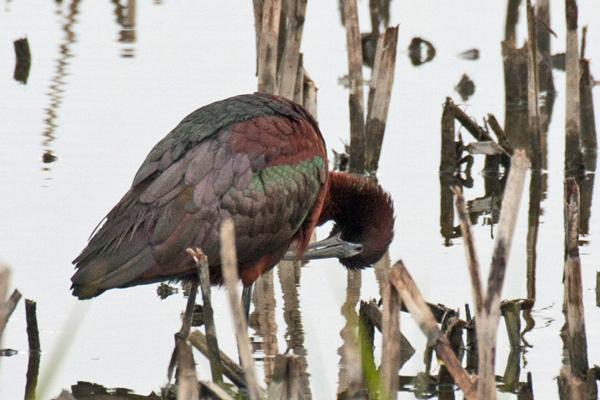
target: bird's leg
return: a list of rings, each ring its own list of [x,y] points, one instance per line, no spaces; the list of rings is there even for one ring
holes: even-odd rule
[[[252,296],[252,290],[253,284],[248,284],[250,285],[244,285],[242,295],[242,305],[246,319],[246,322],[248,322],[250,309],[250,305]]]
[[[340,232],[320,241],[314,242],[308,245],[307,249],[300,258],[301,261],[306,261],[314,259],[333,258],[348,258],[360,253],[363,249],[362,245],[342,240]],[[296,260],[296,250],[290,250],[284,255],[283,260],[290,261]]]

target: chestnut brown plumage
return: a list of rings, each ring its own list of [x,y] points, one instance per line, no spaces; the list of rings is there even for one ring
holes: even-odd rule
[[[194,261],[185,249],[200,247],[209,259],[211,284],[221,284],[218,228],[225,217],[231,217],[235,224],[240,277],[247,286],[279,261],[294,242],[299,256],[306,250],[313,228],[330,220],[334,221],[333,233],[340,233],[343,240],[363,245],[363,252],[339,260],[349,268],[363,268],[381,259],[392,239],[394,219],[392,201],[382,188],[366,178],[328,171],[325,142],[313,117],[299,105],[281,97],[262,93],[234,97],[202,107],[189,115],[172,131],[154,147],[136,174],[131,188],[107,216],[84,250],[74,261],[77,270],[72,279],[73,294],[81,299],[94,297],[111,288],[120,288],[167,280],[187,278],[196,274]]]

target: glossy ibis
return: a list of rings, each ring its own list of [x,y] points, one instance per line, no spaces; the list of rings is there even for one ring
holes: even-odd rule
[[[330,220],[334,221],[333,235],[345,241],[362,245],[362,252],[351,256],[339,256],[342,264],[349,268],[363,268],[379,260],[387,250],[393,236],[393,206],[389,195],[379,186],[366,178],[329,171],[325,144],[315,120],[303,107],[282,97],[261,93],[237,96],[202,107],[189,115],[154,147],[138,171],[129,190],[107,216],[74,263],[77,270],[72,279],[73,294],[81,299],[92,298],[111,288],[121,288],[161,281],[194,277],[197,273],[196,266],[186,248],[201,248],[208,258],[211,283],[222,284],[218,234],[221,221],[230,216],[236,225],[236,244],[239,262],[239,276],[247,286],[279,262],[294,242],[298,258],[306,251],[313,228]],[[332,255],[326,246],[314,257]]]

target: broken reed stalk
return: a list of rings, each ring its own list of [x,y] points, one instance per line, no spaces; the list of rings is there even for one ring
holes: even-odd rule
[[[233,360],[226,355],[226,354],[219,350],[219,356],[223,369],[223,373],[233,384],[239,388],[245,388],[247,387],[243,369]],[[207,357],[210,357],[210,353],[207,341],[207,337],[198,330],[194,330],[190,334],[188,338],[191,344]]]
[[[304,76],[303,59],[303,55],[301,52],[298,59],[296,75],[295,81],[293,101],[299,104],[303,104],[303,100],[304,96],[303,92],[304,84]]]
[[[538,99],[538,68],[536,31],[536,19],[534,7],[531,4],[531,0],[527,0],[526,9],[527,7],[528,35],[528,61],[527,65],[528,75],[527,81],[528,103],[528,122],[531,151],[531,166],[534,171],[541,171],[545,166],[543,160],[542,150],[544,146],[540,127],[540,123]]]
[[[389,279],[391,283],[399,293],[402,300],[421,329],[427,337],[429,345],[435,346],[436,352],[464,394],[464,398],[468,400],[476,400],[477,398],[475,386],[455,355],[446,336],[440,330],[429,308],[423,299],[419,291],[402,261],[400,259],[391,269],[389,273]]]
[[[450,99],[451,106],[454,110],[455,115],[455,119],[460,122],[463,127],[478,141],[491,141],[493,140],[485,130],[481,127],[459,107]]]
[[[483,307],[483,288],[481,276],[474,238],[472,229],[466,206],[465,200],[462,194],[461,188],[455,185],[452,189],[455,194],[455,205],[459,219],[463,238],[465,251],[471,280],[473,296],[476,308],[476,313],[480,313]]]
[[[401,339],[400,326],[400,296],[397,290],[388,280],[384,284],[382,291],[383,310],[382,317],[382,360],[380,368],[380,378],[388,399],[394,399],[398,390],[398,372],[400,368],[401,360],[401,352],[400,343]]]
[[[498,225],[487,287],[487,294],[484,299],[481,311],[476,314],[476,324],[479,359],[478,376],[478,398],[494,400],[496,395],[494,367],[496,339],[500,315],[500,300],[504,282],[505,272],[516,223],[523,187],[525,173],[529,164],[524,150],[516,150],[511,160],[511,167],[506,186],[502,203],[500,219]]]
[[[317,111],[317,89],[315,84],[306,71],[303,68],[303,95],[302,104],[316,120],[318,120]]]
[[[504,41],[513,48],[517,47],[516,46],[516,27],[518,23],[519,19],[519,8],[521,4],[521,0],[509,0],[507,3],[507,8],[505,26],[505,32]]]
[[[261,32],[257,38],[258,42],[258,92],[277,93],[277,65],[278,43],[281,8],[281,0],[264,0],[262,9]],[[257,13],[257,1],[253,10]],[[255,13],[255,22],[257,17]]]
[[[223,368],[221,364],[219,348],[218,343],[211,299],[211,287],[209,273],[209,265],[206,257],[198,247],[194,252],[187,250],[193,256],[198,268],[199,281],[203,300],[203,321],[205,328],[208,346],[208,357],[210,362],[212,378],[215,383],[223,384],[222,370]]]
[[[253,0],[253,12],[254,16],[256,52],[256,76],[258,76],[258,68],[260,53],[260,41],[262,30],[262,20],[263,16],[264,0]]]
[[[509,142],[504,131],[493,114],[488,113],[488,117],[487,121],[490,127],[496,136],[499,144],[508,154],[508,155],[512,156],[514,151],[513,151],[512,147]]]
[[[521,300],[506,300],[501,303],[501,312],[504,319],[507,330],[511,351],[519,351],[521,343],[520,335],[521,329],[520,315],[521,311]]]
[[[0,266],[0,338],[1,338],[6,325],[9,318],[13,312],[21,297],[21,293],[15,289],[10,297],[6,298],[8,291],[8,285],[10,273],[8,267],[4,266]]]
[[[366,136],[365,159],[365,169],[368,171],[377,171],[384,136],[392,90],[396,61],[396,55],[399,26],[394,27],[388,27],[384,33],[380,35],[378,39],[374,65],[369,92],[368,100],[366,125],[365,132]]]
[[[39,353],[41,350],[36,312],[36,302],[27,298],[25,301],[26,310],[27,332],[29,345],[29,349],[30,353],[35,352]]]
[[[564,186],[564,213],[565,235],[565,254],[564,277],[566,311],[567,339],[571,369],[574,374],[581,377],[586,377],[588,372],[587,344],[582,296],[581,262],[579,256],[579,188],[574,178],[566,178]]]
[[[366,143],[365,132],[364,106],[363,93],[362,54],[362,45],[358,19],[357,0],[344,0],[343,15],[345,23],[346,33],[350,86],[349,103],[350,125],[350,160],[349,171],[352,173],[363,174],[365,165],[365,147]]]
[[[456,167],[457,160],[455,138],[455,124],[454,126],[455,110],[451,98],[447,97],[443,107],[443,110],[441,122],[441,161],[439,169],[439,173],[453,174]]]
[[[295,92],[295,84],[299,64],[300,50],[307,3],[307,0],[289,0],[287,10],[288,24],[287,35],[281,63],[278,68],[279,69],[277,82],[279,87],[278,94],[292,100]],[[281,21],[282,25],[286,21]]]
[[[0,306],[5,302],[8,294],[8,286],[9,282],[10,274],[9,268],[5,265],[4,264],[0,264]]]
[[[25,300],[26,311],[27,331],[29,346],[29,355],[28,366],[26,376],[25,400],[34,400],[37,398],[36,394],[39,372],[41,349],[36,312],[36,302],[28,299]]]
[[[198,286],[197,280],[191,280],[190,289],[187,303],[180,331],[175,336],[175,343],[176,341],[174,356],[176,360],[177,371],[176,375],[177,381],[177,400],[193,400],[197,399],[199,395],[198,388],[198,381],[191,346],[187,341],[190,331]],[[172,361],[168,374],[170,378],[173,363]]]
[[[221,265],[224,282],[229,294],[230,303],[236,330],[236,334],[239,352],[246,379],[249,396],[251,400],[257,400],[261,398],[261,394],[256,379],[254,368],[254,362],[251,355],[247,333],[247,323],[242,309],[237,291],[238,275],[238,265],[235,246],[234,223],[229,217],[222,224],[220,229],[221,251]]]
[[[565,169],[568,174],[579,170],[581,164],[582,158],[580,147],[580,97],[579,92],[580,82],[580,68],[578,42],[577,22],[578,14],[577,4],[575,0],[566,0],[566,22],[567,26],[566,43],[566,64],[565,68],[566,76],[566,91],[565,100],[566,104],[565,127]]]

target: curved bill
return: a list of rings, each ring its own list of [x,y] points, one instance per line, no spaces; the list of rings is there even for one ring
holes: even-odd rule
[[[309,244],[306,250],[298,260],[306,261],[315,259],[334,258],[348,258],[360,253],[363,249],[363,245],[345,241],[340,238],[340,233],[325,239]],[[295,261],[297,253],[295,249],[290,250],[284,255],[283,260],[290,261]]]

